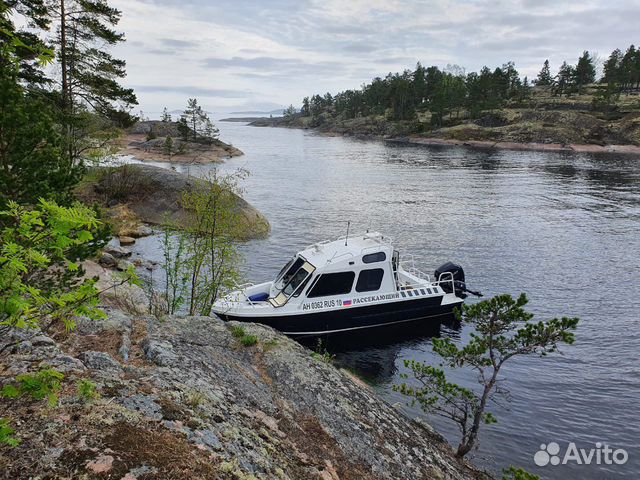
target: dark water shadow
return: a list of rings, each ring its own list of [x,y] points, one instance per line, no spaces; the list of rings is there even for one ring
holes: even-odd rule
[[[408,349],[417,348],[426,344],[430,344],[432,338],[443,335],[450,336],[458,336],[461,327],[459,322],[453,316],[445,318],[439,322],[430,321],[421,323],[415,322],[410,325],[373,328],[372,329],[296,339],[300,343],[310,349],[320,353],[327,353],[333,356],[336,366],[348,369],[370,384],[378,384],[392,380],[397,371],[396,362],[400,354]]]

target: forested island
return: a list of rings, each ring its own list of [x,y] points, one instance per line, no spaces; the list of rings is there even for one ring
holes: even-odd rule
[[[347,90],[333,95],[329,93],[304,98],[300,110],[291,105],[281,117],[255,120],[251,124],[255,126],[279,126],[316,129],[323,133],[406,139],[420,143],[465,143],[484,145],[506,144],[512,147],[523,144],[534,144],[535,148],[568,148],[572,145],[590,145],[595,152],[600,147],[612,145],[640,146],[640,51],[632,45],[624,51],[615,49],[604,63],[602,76],[597,78],[595,56],[585,51],[574,66],[564,62],[554,74],[547,59],[535,79],[522,78],[513,63],[509,62],[492,70],[486,67],[477,72],[468,73],[459,66],[425,67],[418,63],[415,69],[376,78],[359,89]],[[632,147],[627,151],[640,151]]]

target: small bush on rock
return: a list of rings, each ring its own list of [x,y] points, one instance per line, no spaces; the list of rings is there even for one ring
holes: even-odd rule
[[[258,343],[258,337],[254,335],[245,335],[240,338],[240,342],[244,347],[252,346]]]
[[[97,390],[97,386],[95,383],[85,379],[81,379],[78,383],[77,388],[78,394],[78,398],[83,401],[88,401],[96,399],[100,397],[100,395]]]
[[[10,421],[8,419],[0,418],[0,445],[6,445],[12,447],[18,446],[21,441],[14,436],[15,430],[9,426]]]
[[[40,371],[34,374],[23,374],[16,377],[16,384],[9,384],[4,386],[0,393],[0,397],[10,399],[20,398],[26,396],[36,400],[41,400],[46,399],[50,407],[58,405],[58,393],[61,388],[61,383],[64,378],[63,374],[54,369],[48,368]]]

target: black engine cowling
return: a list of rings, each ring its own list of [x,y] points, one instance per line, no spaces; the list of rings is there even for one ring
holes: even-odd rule
[[[447,293],[451,293],[452,289],[451,279],[450,275],[445,275],[441,277],[442,273],[449,272],[453,275],[456,296],[462,298],[466,298],[466,287],[464,270],[461,266],[452,262],[448,262],[435,269],[434,276],[436,281],[443,281],[438,285]]]

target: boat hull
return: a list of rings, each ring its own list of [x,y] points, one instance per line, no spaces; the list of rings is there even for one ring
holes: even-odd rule
[[[371,305],[342,307],[336,310],[292,314],[261,316],[247,316],[219,313],[220,317],[225,320],[265,324],[291,336],[321,335],[406,324],[413,322],[430,322],[437,323],[453,315],[453,309],[463,301],[441,305],[443,296],[381,303]]]

